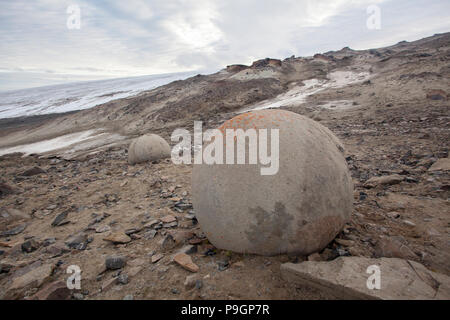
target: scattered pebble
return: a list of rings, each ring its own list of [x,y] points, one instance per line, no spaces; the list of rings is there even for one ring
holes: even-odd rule
[[[115,270],[120,269],[124,267],[126,263],[126,258],[122,256],[108,256],[105,261],[105,265],[108,270]]]
[[[127,274],[125,273],[121,273],[117,278],[117,282],[120,284],[125,285],[129,283],[129,278]]]

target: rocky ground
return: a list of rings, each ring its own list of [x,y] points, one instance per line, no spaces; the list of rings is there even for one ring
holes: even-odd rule
[[[170,160],[132,166],[127,163],[127,140],[78,152],[70,157],[59,151],[24,157],[19,153],[0,156],[0,298],[44,298],[49,291],[69,295],[63,290],[67,267],[77,264],[81,270],[81,289],[70,293],[73,299],[326,299],[333,295],[282,280],[280,272],[281,263],[311,260],[329,261],[341,256],[371,257],[394,257],[416,261],[435,272],[450,276],[450,207],[448,202],[450,187],[448,144],[450,140],[448,87],[450,76],[450,34],[445,34],[418,41],[375,50],[356,51],[346,48],[310,58],[290,58],[280,62],[273,60],[260,61],[251,67],[234,66],[210,76],[199,76],[167,85],[134,98],[118,100],[89,110],[37,120],[7,121],[0,129],[2,147],[37,141],[77,131],[99,128],[130,138],[146,132],[158,133],[169,140],[174,127],[184,127],[193,130],[193,120],[204,120],[207,127],[215,127],[236,114],[243,107],[276,97],[307,79],[326,79],[330,71],[341,70],[369,73],[369,79],[339,87],[329,87],[307,96],[305,101],[294,101],[280,107],[311,117],[331,129],[343,142],[355,186],[353,218],[335,240],[322,251],[308,257],[283,255],[271,257],[238,254],[216,249],[208,242],[197,223],[191,201],[191,165],[174,165]]]

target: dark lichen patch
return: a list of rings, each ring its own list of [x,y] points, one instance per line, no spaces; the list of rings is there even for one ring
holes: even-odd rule
[[[281,246],[288,237],[288,231],[294,219],[293,216],[286,212],[286,208],[284,204],[280,202],[276,202],[273,211],[269,212],[260,207],[252,208],[249,209],[249,213],[251,217],[254,217],[256,222],[250,226],[250,229],[245,233],[248,239],[254,248],[258,248],[268,252],[273,252],[281,249]]]

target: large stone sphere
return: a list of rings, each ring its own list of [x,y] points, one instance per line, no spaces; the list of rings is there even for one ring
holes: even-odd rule
[[[165,158],[170,157],[171,151],[169,144],[165,140],[159,136],[154,134],[147,134],[133,140],[130,145],[128,151],[128,163],[133,164],[149,161],[153,161]]]
[[[239,115],[223,124],[219,129],[224,134],[226,129],[279,129],[279,171],[273,175],[261,175],[260,167],[268,167],[259,162],[255,164],[200,164],[194,165],[192,177],[193,204],[199,224],[211,243],[218,248],[237,252],[271,255],[287,253],[305,255],[322,250],[340,231],[351,216],[353,197],[353,186],[348,168],[343,154],[344,150],[341,144],[331,131],[315,121],[294,113],[282,110],[261,110]],[[224,151],[226,141],[224,136]]]

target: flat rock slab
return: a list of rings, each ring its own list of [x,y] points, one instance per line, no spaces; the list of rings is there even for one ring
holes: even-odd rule
[[[395,258],[383,258],[375,259],[360,257],[341,257],[329,262],[323,262],[309,261],[297,264],[287,263],[281,265],[281,275],[286,281],[299,285],[312,287],[339,299],[372,299],[395,300],[428,299],[450,299],[450,277],[430,271],[417,262]],[[378,266],[380,271],[380,289],[369,289],[367,285],[369,277],[374,276],[373,271],[367,274],[368,266]]]
[[[161,219],[162,222],[165,223],[170,223],[175,222],[177,221],[175,217],[176,216],[170,215],[168,215],[162,218]]]
[[[50,278],[54,267],[50,264],[45,264],[32,269],[24,274],[14,278],[3,299],[16,299],[28,289],[32,287],[39,287]]]
[[[379,185],[392,185],[397,184],[403,181],[404,177],[400,175],[396,174],[392,175],[375,177],[373,177],[367,180],[364,185],[367,188],[373,188]]]
[[[450,171],[450,158],[442,158],[438,160],[429,168],[429,171]]]
[[[165,256],[161,254],[156,254],[151,257],[151,262],[154,263],[158,262],[160,260]]]
[[[26,229],[27,225],[25,224],[21,224],[11,229],[4,231],[0,233],[0,237],[7,237],[16,235],[22,232]]]
[[[70,222],[71,221],[67,220],[67,217],[69,213],[69,211],[64,211],[56,216],[54,220],[51,224],[51,226],[61,226]]]
[[[104,238],[103,239],[103,240],[113,242],[111,243],[118,244],[125,244],[131,242],[131,238],[124,233],[122,232],[116,232],[114,233],[113,233]]]
[[[191,257],[184,253],[179,253],[174,256],[173,260],[182,267],[187,270],[195,273],[199,271],[199,267],[195,264],[193,262],[191,258]]]
[[[0,197],[4,195],[6,195],[13,194],[19,192],[16,189],[4,183],[0,183]]]
[[[10,223],[22,220],[25,221],[30,220],[30,215],[19,210],[12,208],[8,208],[0,211],[0,223],[4,225],[8,225]],[[1,194],[1,183],[0,185],[0,196]]]
[[[59,280],[49,284],[43,288],[30,298],[32,300],[66,300],[70,299],[71,293],[71,292],[67,287],[67,285],[65,281]]]
[[[39,167],[34,167],[27,170],[20,175],[25,176],[32,176],[45,173],[47,172]]]

